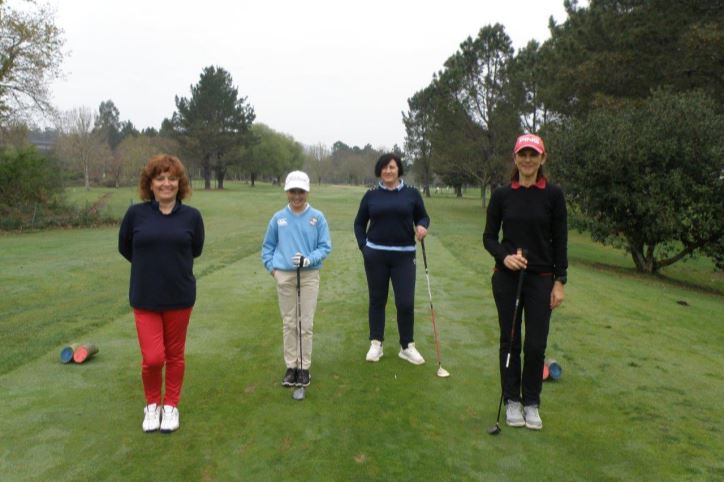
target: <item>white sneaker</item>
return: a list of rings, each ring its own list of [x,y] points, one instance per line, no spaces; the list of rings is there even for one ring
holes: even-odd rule
[[[528,428],[534,430],[541,430],[543,425],[539,414],[538,407],[534,405],[524,406],[525,426]]]
[[[525,424],[525,422],[522,403],[510,400],[506,404],[506,425],[513,427],[523,427]]]
[[[142,426],[144,432],[153,432],[159,429],[160,425],[161,415],[161,409],[159,405],[155,404],[149,404],[144,407],[144,418]]]
[[[167,405],[163,405],[163,413],[160,428],[161,433],[169,433],[174,431],[179,428],[179,412],[177,408],[173,406]]]
[[[369,350],[366,355],[366,360],[370,362],[378,362],[383,355],[382,342],[376,340],[372,340],[370,346]]]
[[[401,349],[399,353],[399,357],[408,361],[413,364],[420,365],[425,363],[424,359],[415,347],[415,343],[411,341],[406,349]]]

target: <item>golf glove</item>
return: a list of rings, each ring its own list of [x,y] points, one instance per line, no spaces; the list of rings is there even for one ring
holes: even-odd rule
[[[300,262],[302,267],[307,267],[311,264],[309,258],[303,257],[300,253],[296,253],[292,258],[293,265],[296,267],[300,267]]]

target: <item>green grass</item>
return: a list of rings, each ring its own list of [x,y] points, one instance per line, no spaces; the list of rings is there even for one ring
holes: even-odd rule
[[[637,275],[621,252],[593,244],[585,236],[571,233],[571,266],[565,304],[553,317],[548,353],[564,366],[561,381],[544,384],[542,414],[546,428],[540,433],[507,428],[496,438],[484,432],[494,422],[499,394],[496,368],[497,324],[490,288],[492,261],[480,243],[485,218],[478,199],[435,197],[426,203],[434,222],[427,243],[433,295],[441,335],[443,364],[453,375],[448,379],[437,379],[424,273],[420,265],[417,281],[416,342],[429,363],[418,368],[396,358],[396,325],[388,322],[385,356],[378,364],[367,364],[366,282],[352,232],[352,222],[363,188],[314,186],[310,202],[326,213],[332,229],[333,251],[323,269],[315,329],[312,381],[305,402],[293,402],[290,391],[278,386],[283,370],[280,321],[273,282],[259,261],[260,244],[269,216],[286,202],[279,187],[230,184],[225,192],[195,192],[189,203],[201,209],[208,229],[206,249],[195,265],[199,294],[189,330],[186,379],[181,408],[182,430],[169,436],[141,433],[142,397],[139,350],[127,298],[129,264],[117,254],[116,227],[0,235],[0,336],[3,348],[0,357],[0,480],[684,480],[724,479],[724,427],[716,405],[724,396],[721,372],[724,367],[721,280],[707,278],[712,266],[702,259],[663,278]],[[73,201],[91,203],[111,191],[106,209],[120,217],[134,196],[133,189],[70,192]],[[70,341],[95,341],[101,352],[85,365],[60,365],[59,349]]]

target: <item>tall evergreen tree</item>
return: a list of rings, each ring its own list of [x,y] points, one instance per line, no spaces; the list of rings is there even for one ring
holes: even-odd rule
[[[554,117],[544,102],[545,96],[543,92],[545,85],[542,80],[547,74],[545,70],[551,65],[544,61],[541,46],[537,41],[531,39],[525,47],[519,50],[513,59],[509,69],[511,84],[512,101],[519,111],[523,132],[537,133],[544,129],[549,120]]]
[[[239,161],[235,156],[229,156],[234,149],[248,141],[248,132],[255,118],[254,110],[245,97],[239,97],[238,89],[233,86],[231,75],[221,67],[208,66],[203,70],[198,83],[191,87],[191,97],[187,98],[176,96],[175,101],[177,109],[171,120],[174,130],[187,149],[199,156],[206,190],[211,188],[212,170],[215,174],[218,188],[223,190],[223,183],[229,163]]]
[[[576,1],[566,0],[564,4],[568,15],[567,21],[560,25],[551,24],[551,37],[544,45],[546,63],[545,90],[545,103],[559,113],[566,115],[584,115],[597,100],[603,97],[644,99],[648,97],[652,89],[665,86],[679,92],[701,88],[724,105],[723,73],[724,69],[724,8],[719,0],[591,0],[586,8],[580,7]]]
[[[426,130],[423,136],[412,131],[408,141],[414,146],[422,141],[429,142],[429,156],[434,172],[456,188],[458,195],[462,195],[462,184],[474,182],[480,186],[484,206],[487,187],[500,183],[501,167],[504,161],[510,158],[510,140],[520,131],[520,118],[511,84],[510,67],[513,54],[512,43],[501,24],[483,27],[474,39],[470,37],[461,44],[459,50],[445,62],[445,69],[436,75],[424,95],[419,94],[407,116],[407,121],[413,129],[424,120]],[[427,119],[422,118],[422,112],[427,112],[431,117]]]
[[[414,173],[421,185],[426,196],[430,198],[430,187],[433,181],[432,150],[432,123],[434,119],[433,106],[431,100],[431,86],[417,92],[408,101],[408,112],[403,114],[403,122],[406,130],[405,149],[407,156],[412,163]]]
[[[107,143],[113,151],[122,140],[121,133],[121,127],[120,114],[118,109],[111,99],[100,103],[97,115],[95,117],[93,132]]]

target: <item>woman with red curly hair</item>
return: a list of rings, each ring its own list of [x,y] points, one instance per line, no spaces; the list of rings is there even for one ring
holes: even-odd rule
[[[196,282],[193,272],[193,260],[201,254],[204,242],[204,226],[200,212],[195,208],[182,204],[182,200],[191,194],[190,183],[184,167],[178,158],[165,154],[153,156],[142,171],[139,184],[140,197],[144,202],[132,205],[124,216],[119,233],[119,251],[131,264],[129,299],[133,309],[142,358],[142,376],[146,402],[142,427],[145,432],[173,432],[179,428],[178,406],[184,376],[185,360],[184,356],[187,328],[196,296]],[[165,366],[165,392],[162,399],[163,371]]]

